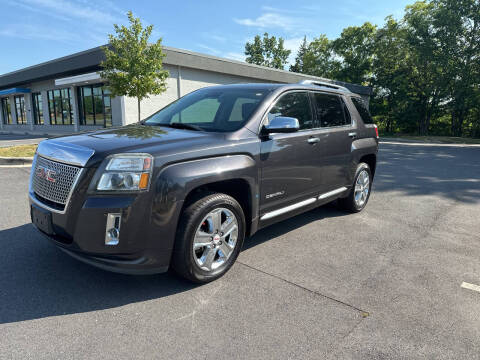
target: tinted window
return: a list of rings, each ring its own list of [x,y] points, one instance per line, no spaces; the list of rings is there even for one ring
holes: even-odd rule
[[[32,93],[33,104],[34,124],[38,125],[42,125],[44,124],[43,111],[43,106],[42,97],[41,93]]]
[[[318,119],[320,123],[321,127],[325,127],[342,126],[350,124],[349,116],[346,118],[344,114],[344,104],[340,97],[336,95],[325,94],[321,93],[316,93],[314,94],[316,110]]]
[[[313,117],[311,111],[309,100],[308,92],[293,92],[282,96],[273,107],[268,114],[268,121],[278,116],[291,117],[298,119],[300,125],[300,129],[313,128]]]
[[[79,114],[80,124],[85,125],[102,125],[107,127],[112,125],[111,106],[110,91],[102,84],[98,84],[92,85],[83,86],[78,88],[78,94]]]
[[[12,120],[11,111],[10,102],[8,97],[6,97],[1,99],[3,116],[3,120],[4,124],[12,124]]]
[[[192,124],[206,131],[225,132],[235,131],[239,129],[243,126],[250,115],[254,111],[270,90],[255,88],[241,88],[243,87],[221,88],[218,87],[214,88],[206,88],[198,90],[187,95],[172,103],[146,119],[145,125],[158,125],[176,123]]]
[[[253,111],[256,107],[256,103],[254,99],[244,98],[238,98],[234,104],[228,121],[233,122],[244,121],[248,119]]]
[[[48,101],[50,117],[50,121],[52,125],[64,124],[65,125],[73,125],[73,115],[72,108],[73,108],[70,90],[68,87],[63,89],[49,90],[47,93],[48,97]]]
[[[184,109],[178,114],[174,116],[173,122],[191,123],[213,123],[218,110],[220,105],[219,99],[211,98],[206,98],[192,104]]]
[[[365,125],[366,124],[372,124],[374,123],[373,118],[372,118],[367,106],[363,100],[359,98],[352,97],[351,99],[355,107],[359,113]]]

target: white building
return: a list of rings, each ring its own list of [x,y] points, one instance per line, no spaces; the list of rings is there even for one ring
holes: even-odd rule
[[[104,57],[101,47],[92,49],[9,73],[0,76],[0,132],[11,133],[58,134],[129,124],[138,120],[137,103],[136,98],[122,97],[111,98],[101,78],[97,73],[100,68],[100,63]],[[326,81],[344,86],[368,99],[371,94],[371,88],[264,67],[169,47],[165,47],[166,56],[164,60],[164,68],[171,73],[167,81],[168,88],[165,93],[142,100],[140,117],[144,118],[178,98],[201,87],[222,84],[259,82],[294,83],[307,79]]]

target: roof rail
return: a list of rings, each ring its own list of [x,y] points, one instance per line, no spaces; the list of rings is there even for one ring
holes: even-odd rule
[[[310,80],[303,80],[298,83],[302,84],[309,85],[307,84],[318,86],[330,88],[340,90],[347,92],[351,92],[349,89],[343,86],[337,85],[336,84],[324,81]]]

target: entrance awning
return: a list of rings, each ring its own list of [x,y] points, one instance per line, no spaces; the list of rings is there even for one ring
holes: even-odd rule
[[[84,84],[100,82],[102,80],[99,74],[94,72],[95,73],[90,73],[73,76],[65,78],[57,79],[55,79],[55,85],[57,86],[68,85],[80,85]]]
[[[24,94],[32,92],[29,90],[31,89],[21,88],[9,88],[11,89],[0,90],[0,96],[16,94]]]

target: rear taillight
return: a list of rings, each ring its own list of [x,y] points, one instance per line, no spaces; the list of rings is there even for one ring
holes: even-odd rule
[[[377,140],[379,138],[379,134],[377,125],[374,125],[376,136]]]

